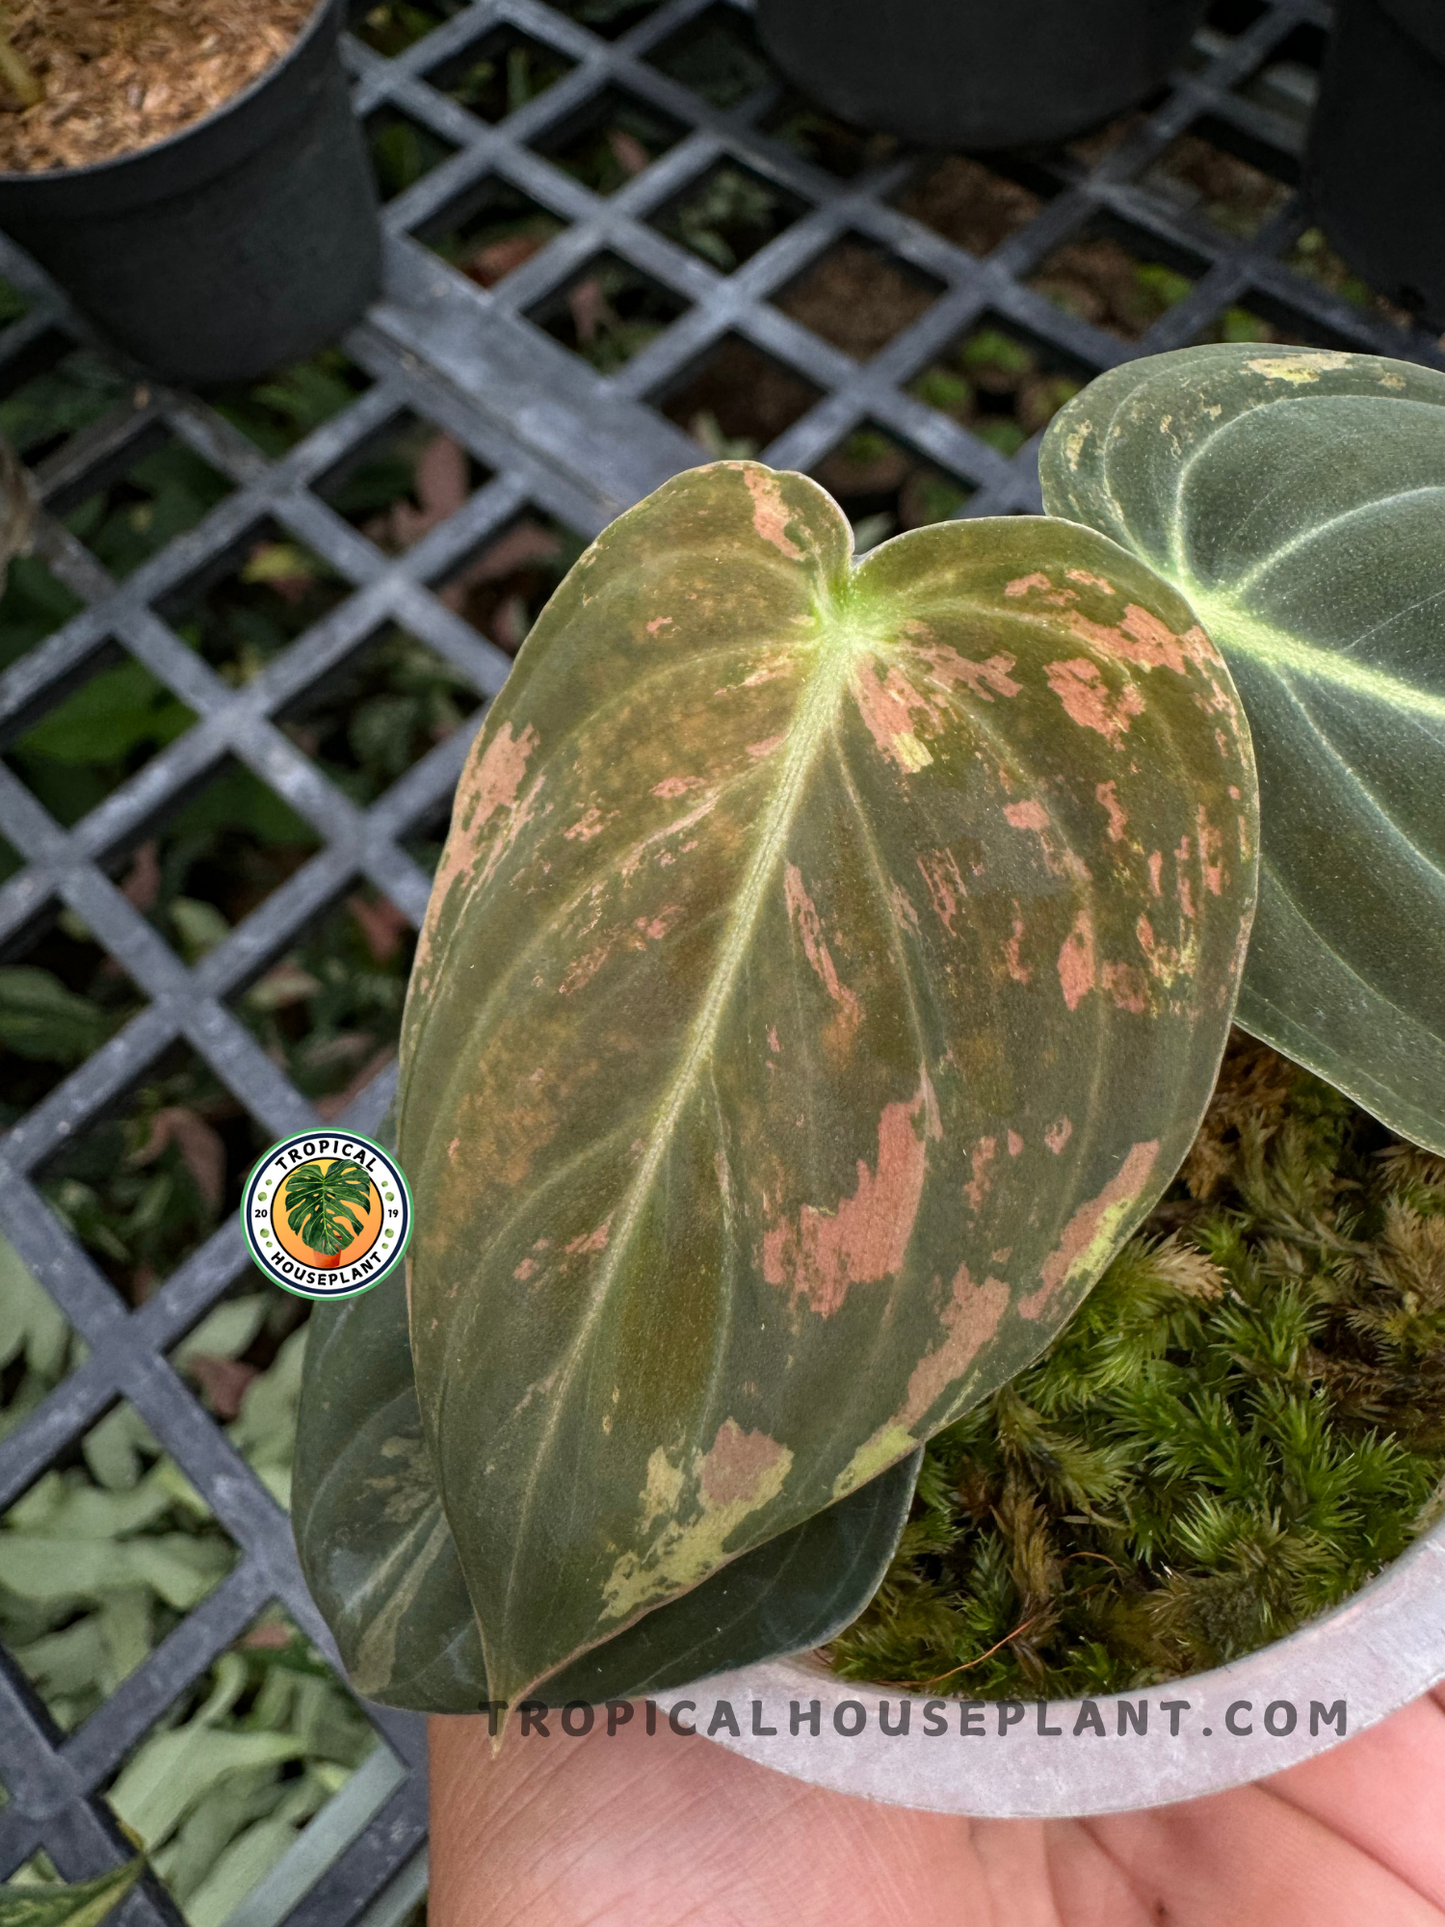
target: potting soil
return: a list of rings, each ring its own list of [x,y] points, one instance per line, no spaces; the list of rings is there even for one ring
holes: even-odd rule
[[[9,87],[0,92],[0,171],[28,173],[94,164],[152,145],[209,114],[252,83],[286,53],[316,9],[318,0],[10,0],[3,17],[13,50],[43,92],[40,101],[26,109]]]

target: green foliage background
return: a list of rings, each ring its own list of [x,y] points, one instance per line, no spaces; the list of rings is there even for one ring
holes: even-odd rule
[[[119,1404],[0,1518],[0,1636],[63,1733],[76,1730],[233,1568],[235,1546],[133,1407]],[[376,1745],[376,1733],[350,1694],[280,1610],[272,1608],[171,1706],[104,1794],[194,1927],[218,1927]],[[195,1054],[180,1052],[158,1062],[114,1114],[85,1129],[40,1178],[43,1195],[135,1305],[217,1228],[264,1139]],[[412,946],[406,927],[363,891],[334,911],[236,1000],[237,1013],[314,1101],[336,1096],[393,1050]],[[311,828],[250,772],[233,765],[169,819],[122,876],[155,928],[191,962],[205,954],[318,847]],[[138,991],[68,910],[18,961],[0,969],[0,1129],[17,1119],[144,1007]],[[432,651],[392,630],[288,726],[338,787],[365,804],[462,720],[476,698]],[[305,1335],[300,1304],[245,1284],[210,1313],[171,1356],[275,1500],[286,1506]],[[7,763],[62,823],[73,823],[195,720],[135,660],[104,666],[6,750]],[[176,630],[233,682],[251,678],[342,591],[317,560],[271,533],[200,609],[176,614]],[[72,532],[117,576],[126,576],[218,503],[227,486],[198,456],[170,441],[66,517]],[[0,1437],[19,1424],[87,1353],[11,1247],[0,1239]],[[131,397],[100,359],[77,349],[0,403],[0,426],[32,462]],[[278,456],[356,397],[357,370],[329,353],[217,404],[265,453]],[[14,563],[0,607],[0,668],[32,649],[80,606],[39,557]],[[341,512],[364,518],[412,488],[416,449],[363,464],[336,500]],[[74,1900],[42,1853],[17,1874],[0,1901],[41,1922]],[[0,285],[0,320],[25,305]],[[413,853],[429,865],[440,847],[420,840]],[[0,844],[0,879],[18,866]]]
[[[67,1460],[44,1474],[0,1520],[0,1637],[63,1732],[78,1728],[232,1568],[236,1550],[202,1500],[131,1405],[120,1404],[90,1430]],[[357,1703],[285,1615],[273,1606],[177,1700],[127,1760],[104,1796],[120,1821],[131,1829],[192,1927],[218,1927],[378,1742]],[[228,1437],[279,1503],[287,1504],[306,1328],[285,1331],[297,1312],[268,1291],[225,1300],[180,1345],[172,1360],[221,1411]],[[56,1307],[8,1245],[0,1240],[0,1369],[11,1395],[0,1409],[0,1434],[8,1430],[85,1356]],[[42,1856],[28,1867],[16,1892],[47,1894],[56,1887],[55,1871]],[[243,1361],[270,1356],[264,1370]]]

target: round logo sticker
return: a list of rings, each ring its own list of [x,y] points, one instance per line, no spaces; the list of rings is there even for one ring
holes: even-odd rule
[[[241,1214],[246,1240],[256,1264],[277,1286],[313,1300],[352,1296],[379,1282],[404,1255],[412,1227],[412,1203],[407,1183],[394,1156],[358,1134],[317,1132],[294,1135],[273,1146],[252,1172],[243,1195]]]

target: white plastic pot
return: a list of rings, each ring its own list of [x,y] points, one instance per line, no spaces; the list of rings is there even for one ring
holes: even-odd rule
[[[1214,1793],[1299,1763],[1384,1718],[1445,1679],[1445,1525],[1443,1519],[1375,1580],[1339,1608],[1285,1639],[1227,1666],[1138,1693],[1090,1701],[1006,1703],[934,1698],[843,1680],[811,1658],[791,1658],[719,1676],[655,1696],[678,1727],[689,1727],[753,1761],[824,1788],[910,1807],[970,1816],[1058,1818],[1151,1807]]]

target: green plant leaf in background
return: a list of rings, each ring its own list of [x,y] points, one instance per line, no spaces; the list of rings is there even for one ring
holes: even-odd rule
[[[126,1763],[107,1797],[124,1826],[147,1845],[155,1872],[180,1904],[191,1927],[221,1927],[254,1885],[378,1743],[370,1722],[300,1638],[274,1642],[285,1626],[270,1617],[242,1645],[221,1655],[202,1684],[204,1700],[149,1734]]]
[[[0,1927],[99,1927],[135,1884],[144,1868],[144,1859],[139,1857],[90,1881],[59,1887],[0,1886]]]
[[[139,662],[129,661],[94,676],[25,734],[25,751],[68,766],[116,762],[141,745],[161,746],[181,735],[194,719],[191,711],[153,679]]]
[[[1439,966],[1445,926],[1445,373],[1383,358],[1291,348],[1224,344],[1135,361],[1099,377],[1053,421],[1039,461],[1047,508],[1093,527],[1131,549],[1184,594],[1231,667],[1249,720],[1258,762],[1262,813],[1261,894],[1237,1016],[1241,1025],[1332,1083],[1400,1134],[1445,1153],[1445,975]]]
[[[475,1613],[427,1457],[413,1375],[403,1274],[398,1269],[367,1294],[313,1311],[309,1343],[316,1362],[307,1378],[298,1428],[293,1525],[308,1584],[334,1631],[356,1689],[386,1703],[437,1713],[473,1713],[490,1698]],[[547,1704],[637,1697],[726,1669],[823,1644],[856,1618],[878,1588],[908,1514],[920,1456],[917,1452],[831,1507],[726,1566],[699,1586],[583,1656],[537,1689]]]
[[[508,1700],[875,1476],[1037,1356],[1168,1181],[1204,1112],[1233,1005],[1255,888],[1254,770],[1229,676],[1183,600],[1121,548],[1071,524],[1026,518],[947,522],[906,534],[852,566],[846,518],[807,478],[728,461],[681,475],[613,524],[580,559],[541,616],[471,752],[419,948],[404,1022],[399,1144],[416,1202],[411,1325],[424,1434],[479,1622],[493,1695]]]
[[[371,1180],[365,1171],[351,1160],[335,1159],[325,1166],[316,1161],[299,1166],[287,1177],[285,1196],[289,1226],[311,1250],[333,1257],[360,1234],[371,1199]]]
[[[101,1046],[111,1027],[104,1012],[94,1003],[71,992],[50,972],[31,965],[0,966],[0,1043],[23,1058],[66,1064],[79,1062]]]
[[[55,1301],[38,1282],[8,1239],[0,1234],[0,1369],[23,1355],[26,1366],[47,1382],[46,1388],[60,1377],[70,1338],[68,1322]],[[6,1429],[0,1417],[0,1436]]]

